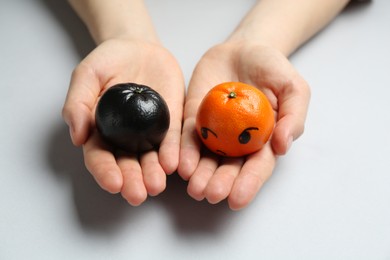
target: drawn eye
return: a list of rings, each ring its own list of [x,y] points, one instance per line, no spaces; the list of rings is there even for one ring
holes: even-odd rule
[[[239,143],[243,144],[247,144],[251,139],[251,135],[249,131],[254,130],[259,130],[259,128],[255,127],[248,127],[250,128],[246,128],[239,136],[238,139]]]
[[[210,128],[202,127],[201,130],[201,136],[205,139],[209,138],[208,137],[208,134],[209,132],[215,136],[217,138],[218,138],[216,133],[209,129]]]

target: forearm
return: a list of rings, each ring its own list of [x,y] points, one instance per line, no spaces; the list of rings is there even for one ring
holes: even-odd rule
[[[247,15],[229,38],[229,41],[235,41],[248,40],[279,49],[284,54],[288,56],[296,49],[326,25],[345,7],[349,0],[260,0]]]
[[[96,43],[98,44],[106,40],[114,38],[126,38],[142,40],[152,42],[158,42],[158,38],[153,26],[151,19],[143,2],[143,0],[130,0],[126,1],[120,0],[69,0],[69,2],[80,18],[84,21]]]

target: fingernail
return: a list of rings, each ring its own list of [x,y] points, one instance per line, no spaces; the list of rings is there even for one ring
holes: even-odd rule
[[[73,124],[69,122],[68,124],[69,126],[69,131],[72,142],[74,143],[74,129]]]

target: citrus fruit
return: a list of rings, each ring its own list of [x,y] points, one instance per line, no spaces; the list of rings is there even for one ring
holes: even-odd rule
[[[169,127],[170,119],[169,110],[166,103],[159,93],[147,86],[133,83],[122,83],[111,87],[103,94],[98,103],[96,110],[96,126],[98,131],[104,140],[118,148],[131,152],[143,152],[158,148],[166,133]]]
[[[239,82],[226,82],[216,86],[209,91],[202,101],[198,110],[196,118],[196,130],[201,140],[208,149],[220,155],[231,157],[238,157],[253,153],[261,149],[270,137],[274,127],[275,121],[272,107],[265,94],[255,87]]]

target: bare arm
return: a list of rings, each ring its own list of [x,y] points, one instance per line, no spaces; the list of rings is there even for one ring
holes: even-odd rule
[[[141,39],[150,42],[158,42],[158,38],[149,15],[145,6],[143,0],[131,0],[127,1],[119,0],[70,0],[68,1],[86,25],[95,41],[98,44],[106,40],[116,38]]]
[[[264,45],[273,47],[277,49],[287,56],[326,25],[345,7],[349,0],[260,0],[252,10],[247,15],[229,38],[230,41],[255,41]]]

